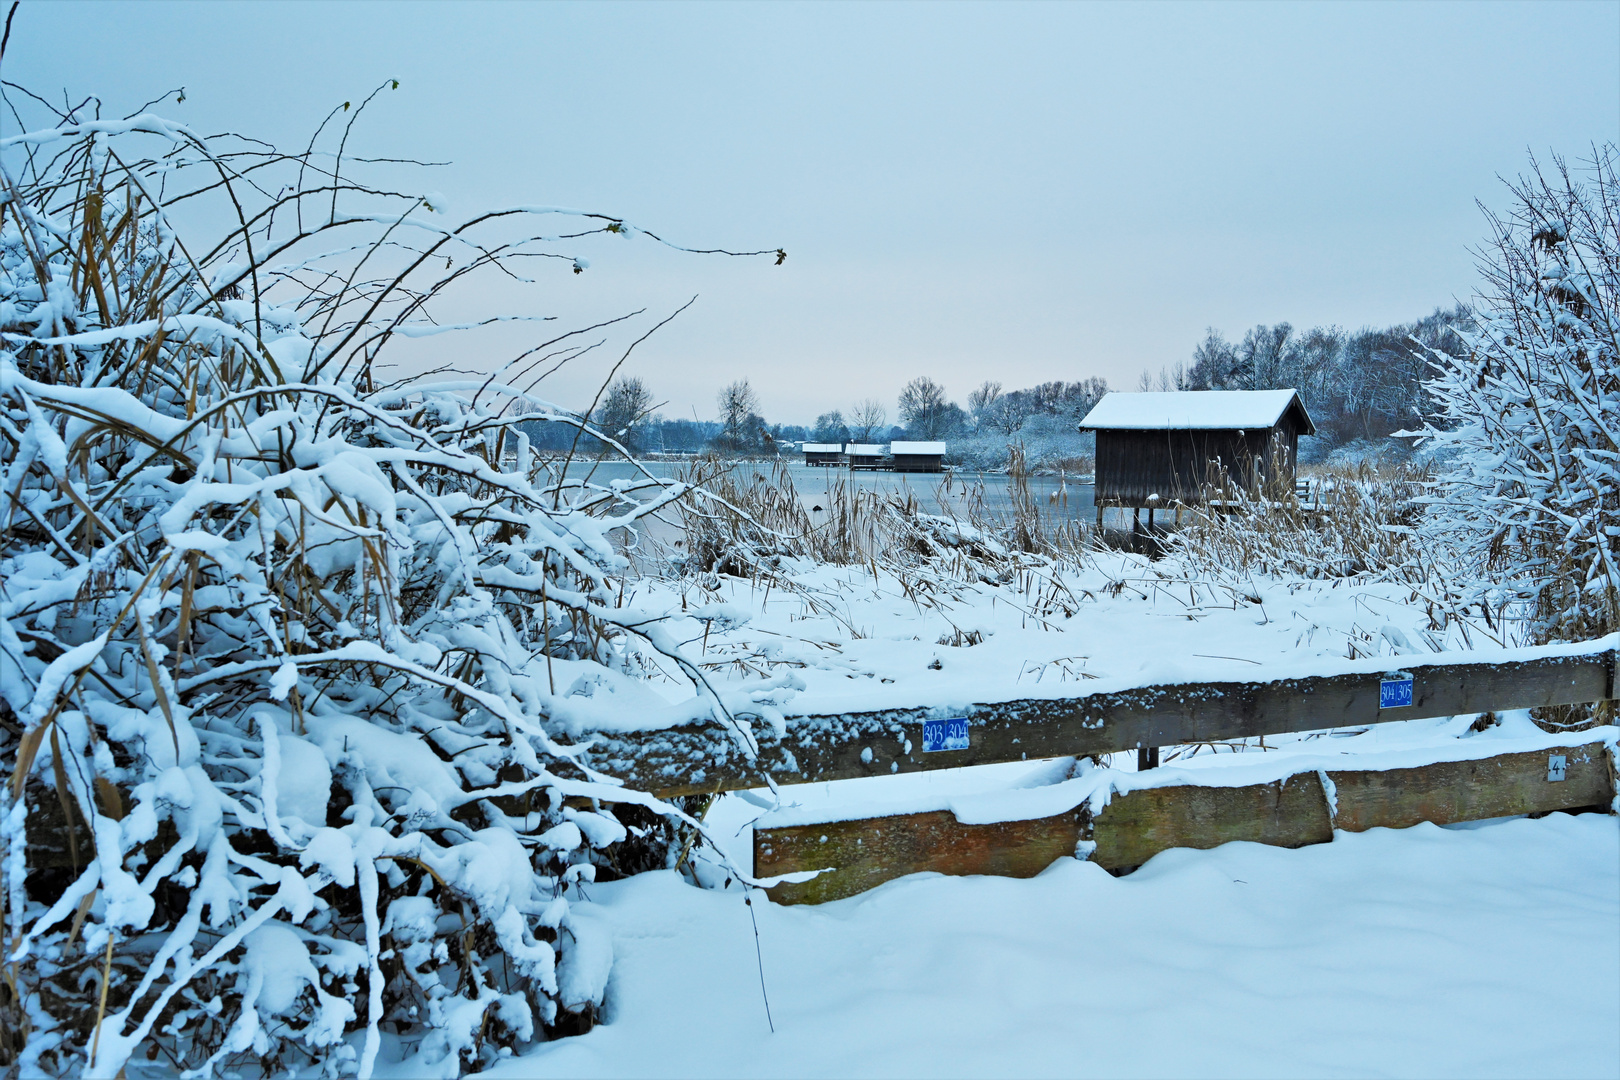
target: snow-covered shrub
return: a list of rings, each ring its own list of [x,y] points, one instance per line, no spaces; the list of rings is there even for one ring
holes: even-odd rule
[[[1532,173],[1509,186],[1515,202],[1506,215],[1491,215],[1492,241],[1479,257],[1483,283],[1474,328],[1457,331],[1464,348],[1456,355],[1431,351],[1435,375],[1428,387],[1438,409],[1420,437],[1450,453],[1427,524],[1437,541],[1460,546],[1479,570],[1473,580],[1457,582],[1458,599],[1510,617],[1524,613],[1530,642],[1585,639],[1620,629],[1620,296],[1620,189],[1614,144],[1599,148],[1585,168],[1574,170],[1557,158],[1549,171],[1533,161]]]
[[[623,606],[624,559],[608,537],[689,493],[688,485],[651,478],[593,486],[537,459],[517,423],[565,416],[519,387],[522,365],[476,381],[383,383],[379,373],[399,342],[494,320],[436,324],[427,307],[480,269],[510,275],[550,258],[577,272],[587,264],[522,225],[570,220],[569,237],[635,231],[617,218],[525,206],[447,223],[438,198],[356,183],[340,150],[286,155],[241,138],[202,139],[181,125],[145,114],[116,122],[68,115],[1,144],[0,244],[0,744],[9,776],[0,797],[3,936],[0,1051],[20,1071],[117,1076],[136,1052],[203,1073],[246,1060],[272,1073],[317,1062],[327,1073],[371,1073],[385,1032],[415,1056],[413,1070],[451,1074],[545,1033],[587,1027],[612,964],[609,944],[570,914],[569,888],[624,863],[663,865],[659,843],[680,811],[589,770],[570,734],[586,705],[570,689],[635,677],[647,655],[666,653],[704,696],[707,684],[661,633],[662,613]],[[570,335],[549,330],[542,356],[568,349]],[[196,239],[223,214],[229,223],[216,244]]]
[[[1012,436],[986,425],[948,438],[946,463],[965,471],[1004,472],[1009,468],[1009,452],[1014,444],[1021,447],[1026,466],[1036,475],[1067,474],[1071,476],[1090,474],[1094,467],[1095,434],[1076,430],[1077,418],[1070,415],[1038,413],[1027,418]]]

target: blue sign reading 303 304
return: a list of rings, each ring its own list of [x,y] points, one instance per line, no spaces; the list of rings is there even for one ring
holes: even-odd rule
[[[926,752],[965,750],[969,748],[969,728],[967,719],[964,717],[924,721],[922,749]]]

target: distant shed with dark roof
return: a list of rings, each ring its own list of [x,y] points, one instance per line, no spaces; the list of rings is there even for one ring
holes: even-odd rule
[[[1202,500],[1204,487],[1222,468],[1238,483],[1248,484],[1269,475],[1274,463],[1291,479],[1297,462],[1298,436],[1314,434],[1315,427],[1295,389],[1256,391],[1204,391],[1109,393],[1090,411],[1078,427],[1097,432],[1094,500],[1100,511],[1105,505],[1141,508],[1166,508],[1177,502],[1192,503]]]

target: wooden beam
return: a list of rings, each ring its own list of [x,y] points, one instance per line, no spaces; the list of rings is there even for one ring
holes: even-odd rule
[[[964,827],[949,810],[779,829],[755,830],[755,875],[769,877],[803,870],[837,868],[802,883],[782,883],[767,891],[777,903],[821,903],[860,893],[895,877],[924,870],[956,875],[985,874],[1022,878],[1037,875],[1059,857],[1073,856],[1081,836],[1081,815],[1071,812],[1048,818]]]
[[[1142,789],[1114,798],[1092,824],[1091,837],[1096,847],[1089,859],[1110,870],[1134,868],[1161,851],[1175,847],[1212,848],[1231,841],[1247,841],[1291,848],[1331,841],[1332,825],[1320,775],[1309,771],[1273,783],[1235,787],[1178,786]]]
[[[954,709],[903,709],[789,718],[783,738],[756,724],[759,754],[751,758],[728,729],[714,720],[665,730],[617,735],[597,734],[587,759],[594,768],[664,797],[765,786],[767,776],[780,783],[814,782],[965,766],[1092,754],[1479,712],[1602,701],[1614,697],[1615,649],[1579,655],[1492,662],[1451,659],[1390,658],[1391,667],[1404,660],[1413,679],[1411,706],[1380,708],[1380,673],[1153,686],[1076,697],[965,705]],[[952,716],[968,718],[969,747],[961,750],[924,752],[923,722]]]
[[[1438,763],[1424,768],[1394,771],[1335,771],[1328,773],[1335,787],[1336,826],[1347,831],[1362,831],[1374,827],[1402,828],[1425,821],[1441,824],[1609,804],[1615,797],[1614,765],[1601,742],[1588,745],[1522,753],[1477,760]],[[1549,781],[1549,758],[1564,756],[1565,780]]]
[[[1060,857],[1073,855],[1080,840],[1092,841],[1090,860],[1113,872],[1126,872],[1171,847],[1211,848],[1237,839],[1292,848],[1331,841],[1334,828],[1358,832],[1375,827],[1401,828],[1424,821],[1442,824],[1520,814],[1610,807],[1616,792],[1615,766],[1604,743],[1596,743],[1396,770],[1334,770],[1326,774],[1335,796],[1331,803],[1320,772],[1303,772],[1272,783],[1235,787],[1175,786],[1141,789],[1117,797],[1091,822],[1081,808],[1047,818],[987,825],[961,825],[949,811],[755,830],[755,874],[761,877],[832,868],[807,882],[777,884],[768,894],[779,903],[818,903],[853,895],[888,880],[920,871],[1030,877]],[[1550,780],[1549,760],[1562,757],[1562,780]]]

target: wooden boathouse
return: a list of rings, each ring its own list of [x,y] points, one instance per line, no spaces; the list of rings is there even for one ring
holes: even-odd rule
[[[881,466],[881,460],[884,454],[884,446],[877,444],[863,444],[851,442],[844,444],[844,455],[851,470],[878,470]]]
[[[842,443],[815,443],[805,442],[802,447],[804,458],[804,464],[818,466],[837,466],[843,464]]]
[[[1315,434],[1315,427],[1295,389],[1256,391],[1113,392],[1106,395],[1079,424],[1079,429],[1096,431],[1095,499],[1100,527],[1105,506],[1125,507],[1152,511],[1203,501],[1207,485],[1225,475],[1246,486],[1268,479],[1291,481],[1296,464],[1299,435]],[[1274,466],[1281,475],[1271,477]]]
[[[895,441],[890,444],[893,471],[905,473],[943,473],[943,457],[946,451],[946,443],[942,441]]]

